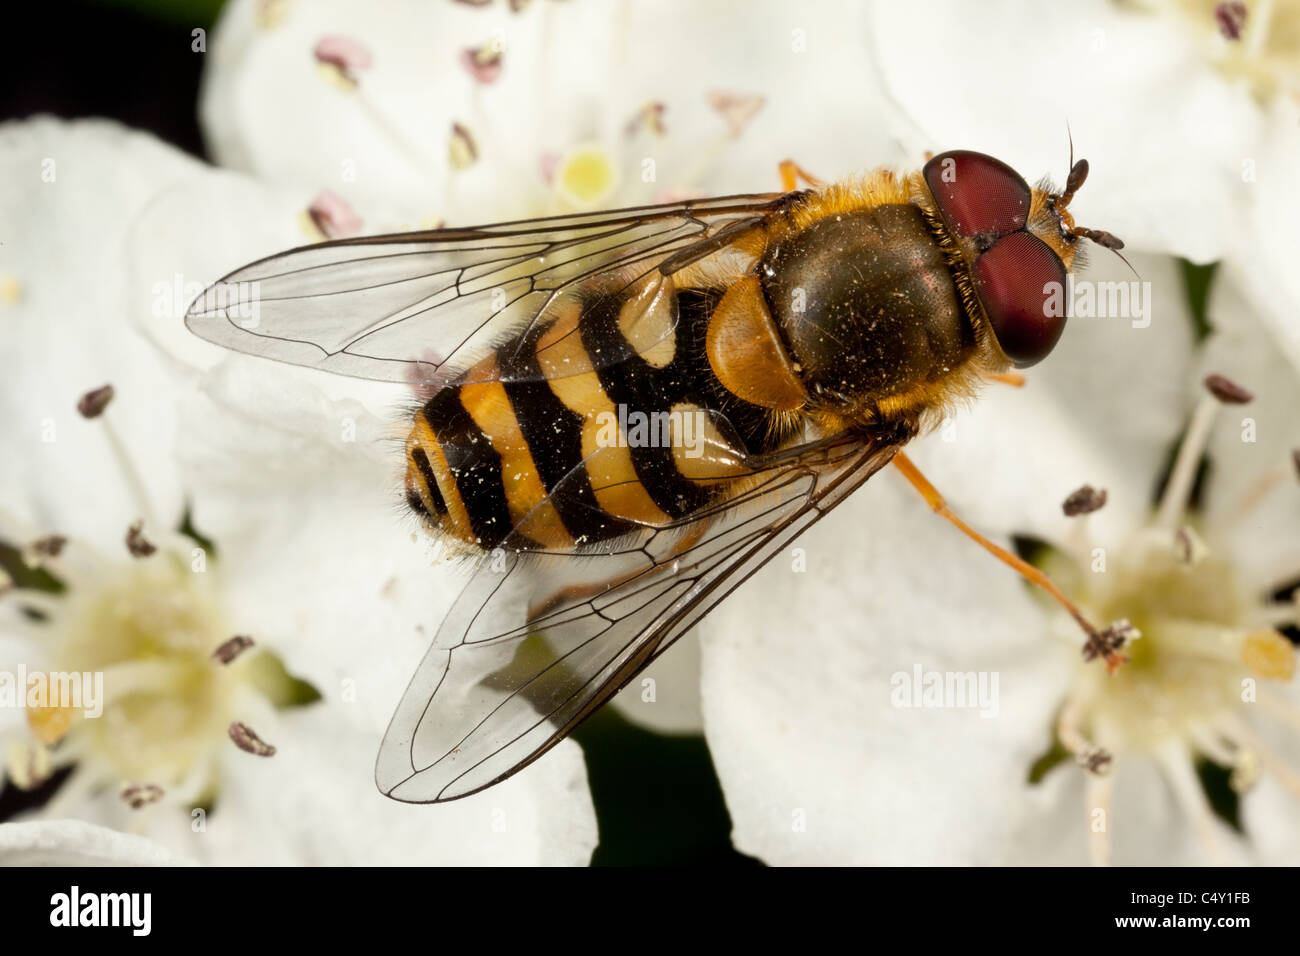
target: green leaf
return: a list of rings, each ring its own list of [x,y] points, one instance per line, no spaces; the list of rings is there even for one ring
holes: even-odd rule
[[[1240,816],[1240,795],[1230,785],[1231,769],[1205,759],[1201,759],[1196,762],[1196,772],[1203,791],[1213,813],[1238,833],[1245,833]]]
[[[66,589],[66,585],[58,578],[43,568],[31,568],[23,561],[20,549],[4,541],[0,541],[0,567],[11,579],[15,588],[26,588],[53,594],[62,594]]]
[[[1213,330],[1208,317],[1208,304],[1209,294],[1219,263],[1199,265],[1180,259],[1184,290],[1191,316],[1196,339],[1198,343],[1204,340]]]
[[[308,705],[322,699],[321,693],[309,682],[290,674],[280,658],[270,650],[264,649],[249,662],[249,679],[268,699],[278,710]]]
[[[1052,770],[1063,764],[1071,761],[1071,754],[1060,741],[1057,732],[1059,717],[1059,711],[1052,716],[1048,729],[1048,744],[1046,748],[1031,764],[1026,781],[1032,785],[1040,784]]]
[[[1045,751],[1031,764],[1027,778],[1028,782],[1033,785],[1041,783],[1048,773],[1070,759],[1070,753],[1059,741],[1053,732],[1051,743]]]
[[[177,530],[183,535],[191,539],[206,552],[208,558],[216,558],[216,547],[214,542],[195,527],[192,516],[192,505],[187,504],[182,520]]]

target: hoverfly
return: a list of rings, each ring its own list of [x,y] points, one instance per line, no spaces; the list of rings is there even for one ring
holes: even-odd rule
[[[245,266],[211,286],[189,309],[186,325],[203,338],[242,352],[359,377],[426,386],[433,395],[413,414],[405,451],[407,502],[425,525],[475,555],[479,565],[454,603],[396,710],[377,759],[380,791],[404,802],[440,802],[472,794],[521,770],[567,735],[775,554],[885,466],[954,402],[972,395],[985,378],[1040,361],[1054,348],[1067,318],[1048,303],[1064,284],[1082,237],[1119,249],[1113,235],[1075,226],[1066,207],[1087,176],[1087,161],[1073,162],[1064,191],[1030,187],[1008,164],[978,152],[951,150],[904,176],[883,169],[835,186],[797,191],[787,164],[787,190],[491,225],[338,240],[291,250]],[[904,470],[938,509],[942,502],[908,462]],[[240,323],[253,293],[260,314],[255,327]],[[660,439],[634,442],[632,420]]]

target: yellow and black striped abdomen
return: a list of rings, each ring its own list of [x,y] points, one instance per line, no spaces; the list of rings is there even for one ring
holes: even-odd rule
[[[595,294],[562,303],[547,320],[495,352],[438,392],[417,413],[407,445],[407,496],[411,506],[451,536],[485,549],[495,548],[516,530],[508,545],[523,548],[570,549],[617,538],[639,525],[657,525],[692,514],[725,492],[730,472],[708,456],[694,456],[683,435],[706,436],[750,455],[772,449],[778,437],[770,409],[742,399],[722,381],[710,361],[706,343],[710,321],[724,297],[723,290],[677,288],[656,275],[619,295]]]

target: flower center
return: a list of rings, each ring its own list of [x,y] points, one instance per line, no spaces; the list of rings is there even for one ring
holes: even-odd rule
[[[166,786],[177,785],[206,760],[232,720],[236,689],[247,680],[247,663],[239,661],[221,668],[210,657],[226,635],[208,574],[193,573],[175,554],[165,553],[147,561],[120,562],[84,592],[72,588],[57,626],[55,667],[62,671],[103,672],[103,715],[98,719],[83,720],[78,729],[89,752],[106,761],[123,780],[144,780]],[[39,737],[42,723],[50,718],[42,711],[33,711],[32,723]]]
[[[1270,750],[1251,726],[1251,710],[1300,727],[1300,713],[1260,682],[1291,681],[1295,671],[1295,648],[1276,627],[1295,622],[1300,606],[1274,603],[1245,587],[1227,551],[1206,544],[1187,520],[1197,476],[1219,406],[1250,403],[1253,394],[1222,376],[1210,375],[1179,446],[1153,519],[1111,555],[1090,546],[1084,525],[1075,525],[1077,552],[1091,556],[1087,565],[1048,557],[1073,584],[1078,604],[1100,620],[1126,617],[1142,636],[1123,647],[1128,661],[1112,673],[1086,664],[1079,666],[1056,719],[1056,743],[1088,770],[1089,844],[1093,862],[1110,861],[1109,815],[1113,789],[1112,762],[1128,753],[1140,753],[1157,763],[1210,856],[1217,856],[1211,805],[1197,766],[1204,760],[1231,770],[1227,784],[1238,793],[1247,790],[1264,768],[1300,797],[1300,775]],[[1093,508],[1076,508],[1084,488],[1066,500],[1066,515],[1084,515],[1105,503],[1105,496],[1092,493]]]
[[[1259,640],[1251,623],[1249,604],[1244,600],[1230,564],[1213,556],[1190,566],[1177,557],[1170,536],[1157,529],[1146,529],[1116,555],[1107,573],[1087,576],[1094,584],[1079,603],[1094,609],[1101,620],[1127,616],[1143,636],[1125,647],[1130,660],[1112,676],[1095,667],[1080,667],[1074,694],[1080,705],[1083,729],[1107,749],[1156,751],[1173,738],[1188,739],[1242,705],[1243,681],[1254,676],[1245,662],[1246,643]]]
[[[229,632],[221,608],[219,575],[210,568],[209,546],[186,520],[179,533],[159,529],[133,461],[105,413],[115,394],[109,385],[85,394],[76,407],[85,418],[101,421],[122,477],[145,517],[127,527],[120,554],[104,555],[57,534],[34,539],[20,553],[0,539],[0,566],[7,562],[12,572],[0,587],[21,612],[10,617],[49,669],[25,674],[22,694],[31,736],[11,744],[8,777],[21,788],[37,787],[59,765],[76,765],[78,783],[60,790],[58,800],[125,784],[120,797],[135,809],[163,799],[200,804],[215,793],[221,748],[233,746],[264,757],[276,752],[243,721],[264,716],[273,708],[310,703],[321,696],[309,684],[291,677],[274,654],[261,649],[244,654],[254,641]],[[6,539],[21,540],[29,532],[0,511]]]

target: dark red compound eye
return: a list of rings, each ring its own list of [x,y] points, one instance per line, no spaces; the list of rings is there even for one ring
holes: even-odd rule
[[[969,237],[984,234],[1004,235],[1024,228],[1030,210],[1031,191],[1025,180],[1008,165],[988,155],[968,150],[956,150],[937,155],[925,164],[923,173],[938,208],[948,226],[960,236]]]
[[[974,266],[975,286],[1002,351],[1020,368],[1036,364],[1050,353],[1063,331],[1066,320],[1066,272],[1063,262],[1047,244],[1029,232],[1017,232],[1000,239],[977,259]]]

